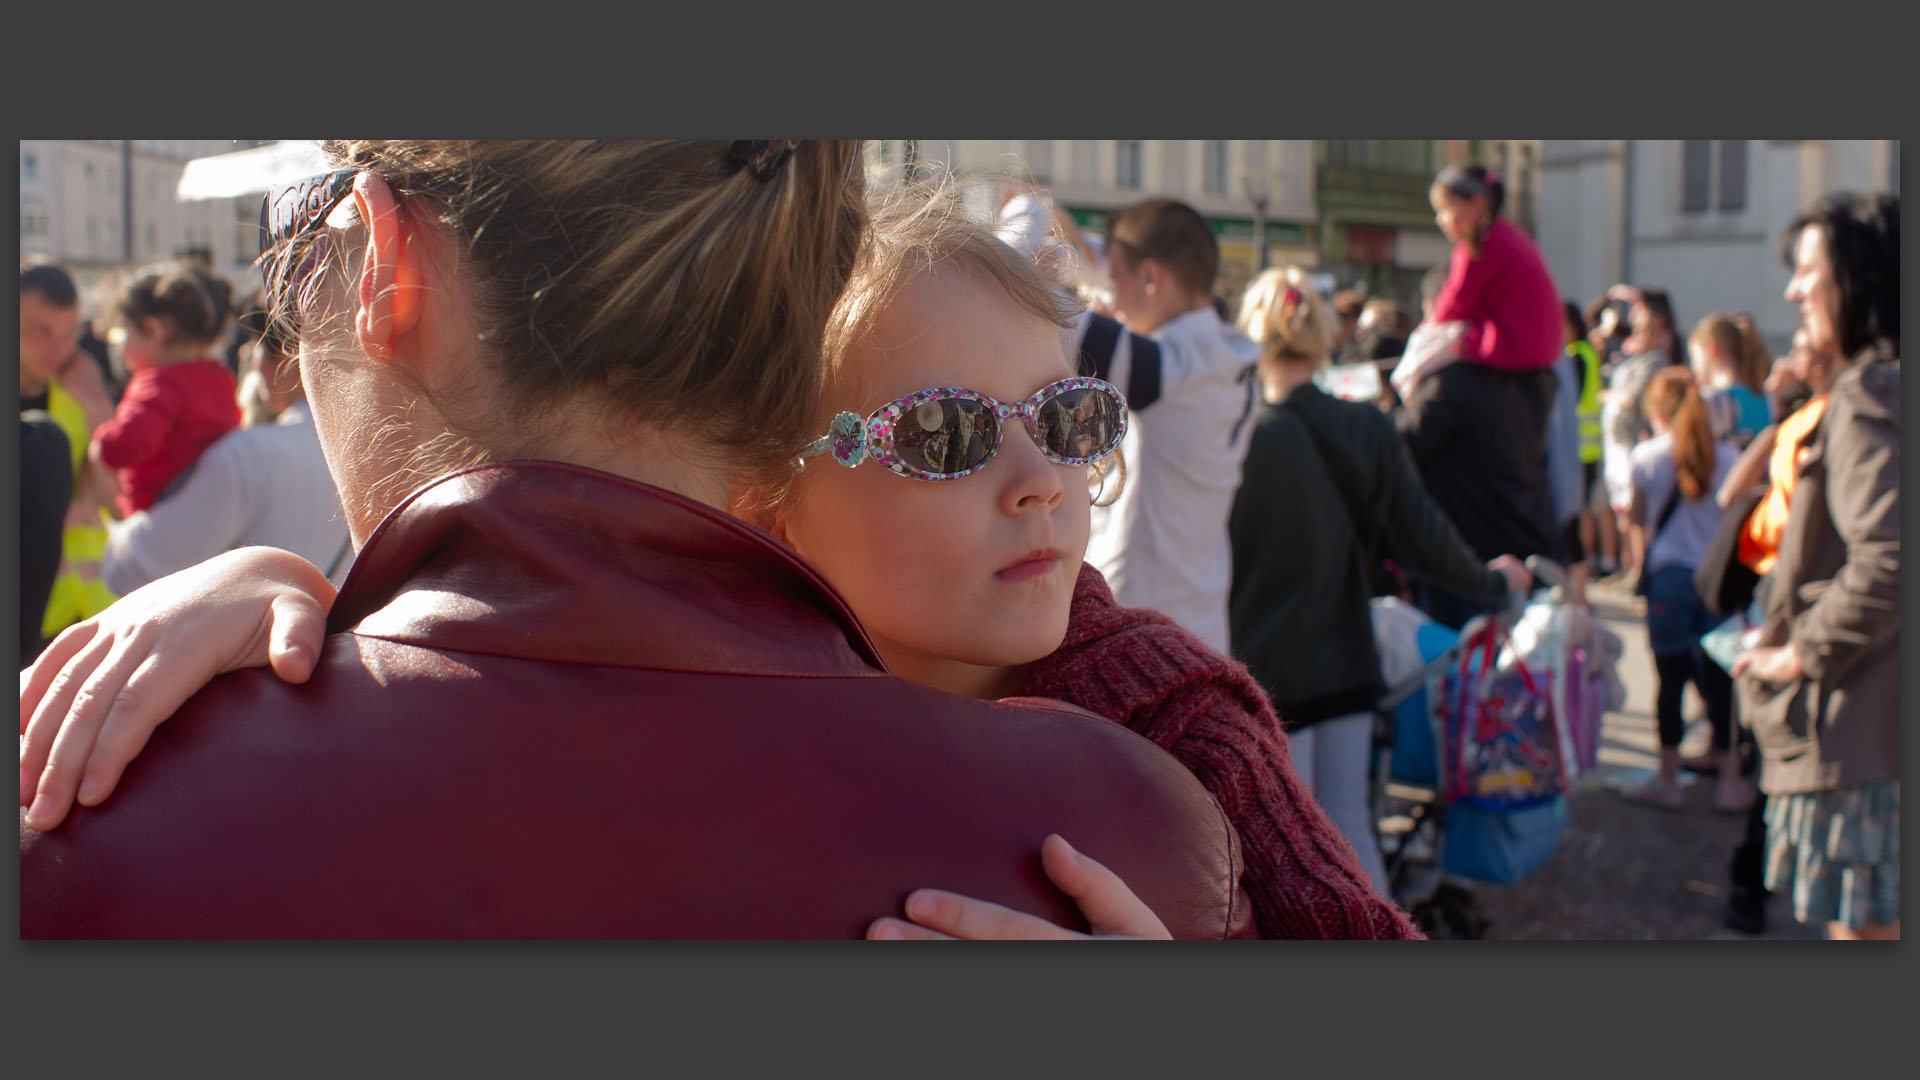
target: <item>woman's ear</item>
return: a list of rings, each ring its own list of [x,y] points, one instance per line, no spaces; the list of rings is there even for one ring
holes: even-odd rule
[[[390,359],[395,340],[412,332],[419,324],[421,295],[419,253],[414,244],[414,229],[386,181],[370,171],[363,171],[354,178],[353,196],[366,232],[366,246],[359,283],[355,326],[364,353],[374,359]]]

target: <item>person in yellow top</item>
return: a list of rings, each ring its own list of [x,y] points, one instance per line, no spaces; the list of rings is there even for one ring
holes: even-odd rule
[[[112,417],[114,409],[96,362],[78,348],[79,295],[70,276],[56,264],[44,263],[23,267],[20,282],[20,329],[19,378],[22,411],[44,409],[67,435],[74,466],[74,492],[62,545],[62,566],[51,591],[42,625],[44,635],[50,638],[66,626],[99,613],[116,599],[101,578],[101,562],[107,538],[105,521],[117,491],[111,474],[87,462],[86,451],[92,430]]]
[[[1588,506],[1579,516],[1577,534],[1587,571],[1602,578],[1617,570],[1619,541],[1617,529],[1601,476],[1604,447],[1601,396],[1604,383],[1600,355],[1591,342],[1586,320],[1579,306],[1568,300],[1564,305],[1566,343],[1564,350],[1580,380],[1576,409],[1578,454]]]

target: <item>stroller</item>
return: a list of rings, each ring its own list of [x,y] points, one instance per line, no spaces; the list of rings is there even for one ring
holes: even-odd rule
[[[1510,884],[1532,873],[1551,856],[1565,819],[1564,794],[1573,779],[1594,767],[1601,717],[1618,688],[1611,669],[1619,654],[1619,642],[1568,601],[1565,571],[1553,562],[1532,558],[1528,568],[1546,588],[1495,614],[1476,618],[1455,632],[1396,599],[1374,600],[1375,631],[1389,688],[1376,703],[1372,804],[1392,895],[1432,937],[1481,937],[1487,928],[1462,880]],[[1491,681],[1505,687],[1488,702],[1466,693]],[[1509,790],[1482,798],[1489,783],[1509,783]],[[1470,763],[1481,790],[1462,786]]]

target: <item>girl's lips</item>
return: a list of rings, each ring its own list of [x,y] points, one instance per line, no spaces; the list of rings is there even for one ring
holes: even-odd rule
[[[1043,576],[1053,571],[1057,566],[1063,554],[1057,549],[1048,548],[1034,551],[996,573],[998,579],[1007,582],[1020,582]]]

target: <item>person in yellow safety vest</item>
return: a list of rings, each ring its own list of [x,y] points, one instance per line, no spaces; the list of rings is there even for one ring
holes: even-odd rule
[[[1600,397],[1602,388],[1601,357],[1590,342],[1585,318],[1578,305],[1570,301],[1564,304],[1567,341],[1565,348],[1582,380],[1576,407],[1579,459],[1582,466],[1584,487],[1590,502],[1597,497],[1606,506],[1604,494],[1598,495],[1604,450],[1601,403]],[[1591,510],[1581,515],[1578,531],[1586,562],[1596,576],[1607,576],[1617,565],[1618,539],[1611,512],[1597,514]]]
[[[78,293],[69,275],[56,265],[44,263],[23,268],[21,275],[19,375],[22,411],[37,408],[47,411],[68,437],[75,469],[74,496],[63,537],[61,569],[54,582],[42,625],[44,635],[50,638],[69,625],[99,613],[117,599],[101,578],[101,564],[107,540],[107,507],[112,505],[110,474],[88,462],[86,452],[92,430],[114,414],[96,361],[78,348],[79,310]]]

